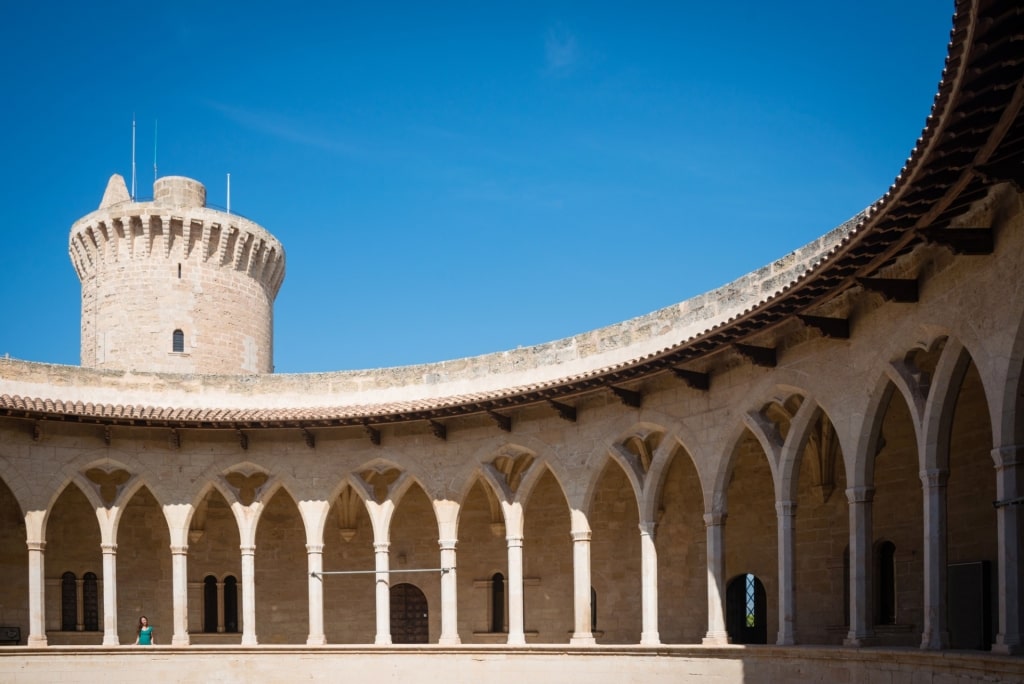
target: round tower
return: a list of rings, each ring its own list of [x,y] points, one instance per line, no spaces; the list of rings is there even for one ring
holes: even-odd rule
[[[81,362],[83,367],[162,372],[210,374],[252,374],[273,372],[273,304],[285,274],[285,256],[281,243],[262,227],[244,218],[206,207],[206,187],[191,178],[168,176],[155,181],[153,201],[133,202],[121,175],[113,175],[98,209],[75,222],[70,231],[69,253],[82,285]]]

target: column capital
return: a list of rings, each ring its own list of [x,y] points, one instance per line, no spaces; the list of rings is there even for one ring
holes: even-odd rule
[[[657,527],[657,523],[653,521],[640,522],[638,526],[642,537],[643,536],[650,536],[652,539],[656,537]]]
[[[33,551],[44,552],[46,547],[46,541],[27,541],[26,544],[29,551]]]
[[[852,504],[857,503],[868,503],[873,501],[874,487],[868,486],[860,486],[856,487],[850,487],[845,490],[845,493],[847,497],[848,503]]]
[[[185,545],[178,546],[174,545],[171,545],[170,548],[172,555],[187,555],[189,546]]]
[[[376,553],[388,553],[390,546],[390,542],[375,542],[373,546]]]
[[[949,472],[947,469],[933,468],[920,470],[919,475],[923,486],[929,488],[940,488],[945,487],[948,481]]]
[[[307,544],[306,547],[307,553],[311,554],[322,553],[324,548],[324,544]]]
[[[116,543],[112,544],[106,543],[101,543],[101,549],[102,553],[107,554],[116,554],[117,548],[118,548]]]
[[[721,526],[725,524],[728,514],[724,510],[719,512],[705,513],[703,517],[706,527]]]
[[[789,500],[783,501],[776,501],[775,505],[778,516],[794,517],[796,513],[797,505],[796,501]]]
[[[255,545],[241,545],[240,550],[242,555],[249,555],[251,556],[255,554],[256,549]]]
[[[589,529],[584,531],[575,531],[571,532],[571,537],[574,542],[591,541],[592,537],[592,533]]]
[[[523,547],[524,538],[523,536],[506,536],[507,547],[512,548]]]
[[[457,539],[440,539],[438,542],[440,550],[455,550],[457,545],[458,541]]]
[[[997,469],[1019,466],[1024,463],[1024,445],[1008,445],[999,447],[993,448],[990,453],[995,465],[996,470]]]

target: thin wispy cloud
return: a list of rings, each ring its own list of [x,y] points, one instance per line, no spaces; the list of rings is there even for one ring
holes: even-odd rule
[[[244,128],[299,145],[316,149],[326,152],[352,157],[363,157],[370,153],[364,147],[314,130],[309,125],[275,113],[243,109],[212,101],[207,103],[211,107]]]
[[[545,37],[545,73],[550,76],[557,77],[563,77],[572,73],[580,59],[580,52],[576,36],[562,27],[548,27]]]

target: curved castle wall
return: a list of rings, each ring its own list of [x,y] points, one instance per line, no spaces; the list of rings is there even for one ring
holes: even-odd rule
[[[283,247],[271,234],[250,220],[205,207],[205,187],[195,180],[171,176],[155,181],[153,202],[132,202],[121,176],[113,176],[98,210],[77,221],[71,228],[69,252],[82,286],[81,365],[90,368],[200,374],[252,374],[273,372],[273,302],[283,280],[285,264]]]

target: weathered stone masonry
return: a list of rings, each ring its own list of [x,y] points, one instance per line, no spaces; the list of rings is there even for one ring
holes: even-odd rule
[[[959,2],[943,82],[921,139],[890,191],[862,214],[807,246],[719,290],[608,328],[538,346],[436,364],[303,375],[272,375],[272,304],[284,274],[284,251],[271,234],[244,219],[206,208],[201,184],[181,177],[158,180],[154,202],[132,202],[119,179],[112,180],[100,208],[72,227],[71,256],[83,283],[82,368],[0,359],[0,625],[18,625],[28,646],[131,644],[138,614],[148,615],[164,644],[297,645],[435,643],[450,647],[496,643],[521,652],[539,644],[721,647],[731,642],[776,644],[797,654],[799,645],[914,647],[928,653],[967,649],[1019,654],[1024,626],[1024,406],[1024,197],[1019,163],[1024,156],[1024,12],[993,2]],[[175,330],[184,331],[185,352],[172,352]],[[928,667],[954,667],[936,657]]]

